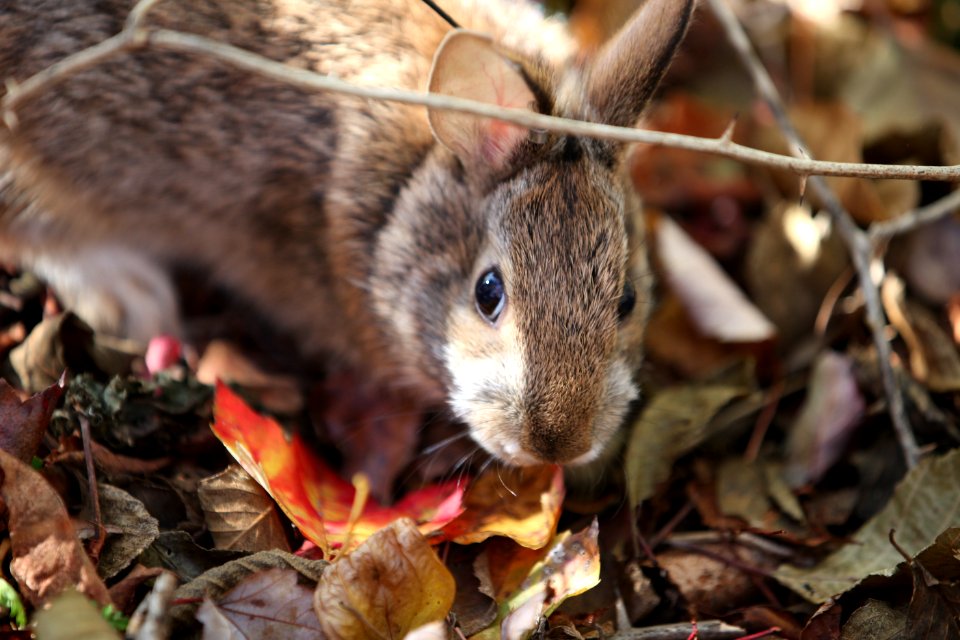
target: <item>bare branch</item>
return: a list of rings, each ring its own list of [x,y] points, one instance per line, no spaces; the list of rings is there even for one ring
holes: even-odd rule
[[[809,182],[811,188],[829,212],[852,258],[864,298],[867,320],[877,352],[889,413],[908,468],[913,468],[919,460],[919,450],[906,414],[903,398],[896,381],[891,362],[892,349],[884,334],[886,320],[877,288],[871,274],[872,245],[866,233],[858,227],[821,176],[811,176]],[[798,133],[790,121],[775,86],[766,70],[755,54],[742,26],[723,0],[707,0],[751,76],[759,93],[772,110],[780,128],[790,141],[795,155],[811,157]]]
[[[881,241],[912,230],[960,210],[960,188],[946,196],[924,207],[907,212],[889,220],[874,223],[868,228],[868,233],[875,247]]]
[[[4,119],[12,129],[15,124],[15,109],[24,101],[76,73],[120,53],[144,46],[201,54],[227,62],[242,69],[310,90],[323,90],[365,98],[418,105],[494,118],[531,128],[631,143],[643,143],[714,154],[751,164],[791,171],[801,176],[815,175],[918,180],[960,181],[960,166],[924,166],[869,164],[817,161],[802,157],[790,157],[743,146],[731,141],[727,132],[715,139],[613,126],[545,115],[447,96],[400,89],[358,85],[333,77],[279,63],[241,49],[200,36],[168,30],[141,30],[144,12],[157,0],[141,0],[130,16],[127,25],[121,33],[95,46],[72,55],[40,72],[18,85],[13,85],[0,103]]]

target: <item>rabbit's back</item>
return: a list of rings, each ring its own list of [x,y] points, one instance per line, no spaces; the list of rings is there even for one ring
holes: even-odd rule
[[[141,314],[167,317],[134,323],[122,319],[128,290],[151,289],[143,298],[173,298],[158,271],[174,264],[204,270],[298,335],[308,351],[323,350],[323,342],[348,343],[333,283],[330,244],[345,241],[358,256],[369,255],[369,243],[390,216],[392,199],[434,144],[422,108],[299,89],[203,55],[147,47],[115,56],[57,82],[18,106],[14,126],[0,129],[0,255],[36,269],[57,285],[67,270],[82,271],[93,255],[123,254],[119,262],[145,261],[127,271],[148,272],[122,291],[106,293],[87,317],[104,328],[145,338],[174,324],[175,302]],[[448,28],[419,1],[364,2],[348,1],[161,0],[150,12],[145,25],[193,33],[249,50],[276,61],[362,83],[418,89],[424,87],[433,50]],[[63,58],[120,32],[132,2],[81,0],[69,3],[15,0],[0,8],[0,77],[21,81]],[[81,291],[71,296],[72,281],[58,288],[72,306],[84,304]],[[303,309],[303,299],[326,300],[327,314]]]

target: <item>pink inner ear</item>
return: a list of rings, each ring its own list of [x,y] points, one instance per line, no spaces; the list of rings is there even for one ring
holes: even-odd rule
[[[509,108],[530,108],[536,101],[522,73],[513,62],[501,54],[488,36],[466,31],[456,31],[450,33],[438,49],[428,86],[432,92],[475,100]],[[438,140],[454,152],[467,164],[479,164],[501,168],[527,135],[525,128],[494,119],[479,119],[471,115],[430,109],[429,116],[431,126]]]
[[[505,162],[516,147],[527,135],[527,129],[499,120],[484,120],[479,128],[481,141],[480,152],[484,161],[498,166]]]

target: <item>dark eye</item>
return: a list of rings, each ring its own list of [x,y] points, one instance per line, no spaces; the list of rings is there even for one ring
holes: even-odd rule
[[[635,306],[636,300],[636,294],[635,289],[631,282],[627,280],[624,286],[623,292],[618,304],[618,316],[620,321],[622,321],[631,313]]]
[[[484,273],[478,280],[475,287],[475,295],[477,307],[481,314],[490,322],[495,322],[502,311],[506,301],[506,295],[500,273],[495,267]]]

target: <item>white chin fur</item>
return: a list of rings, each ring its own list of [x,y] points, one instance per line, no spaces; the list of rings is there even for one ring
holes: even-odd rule
[[[476,358],[459,350],[451,343],[446,352],[447,366],[453,380],[448,402],[456,415],[467,424],[474,440],[492,455],[509,464],[517,466],[528,466],[542,464],[541,460],[521,448],[520,442],[522,418],[520,400],[523,396],[524,369],[519,349],[507,349],[505,354]],[[620,427],[630,404],[638,395],[629,367],[619,358],[609,368],[605,393],[599,402],[599,409],[595,417],[593,441],[591,449],[567,464],[573,466],[586,464],[601,458]]]

